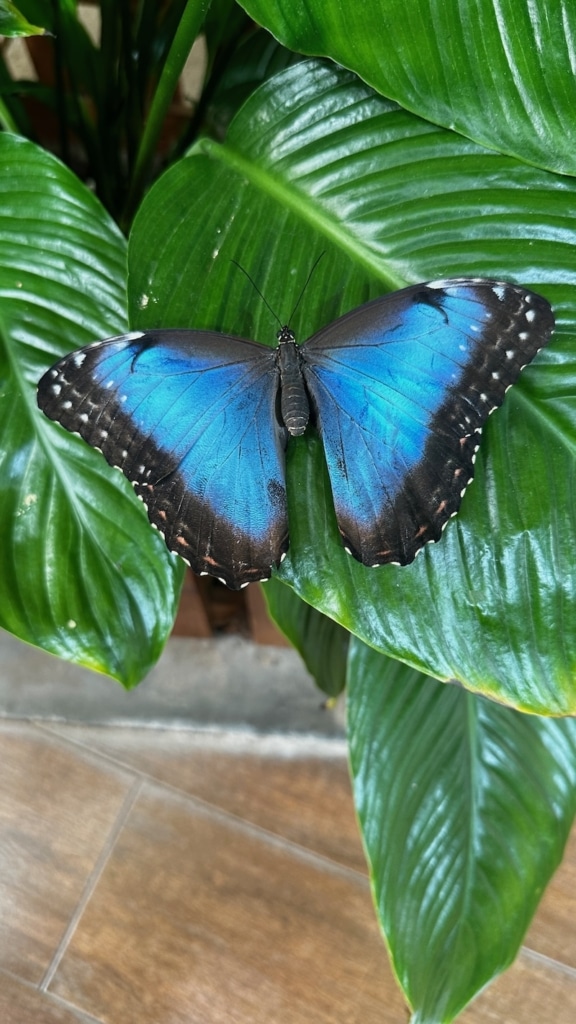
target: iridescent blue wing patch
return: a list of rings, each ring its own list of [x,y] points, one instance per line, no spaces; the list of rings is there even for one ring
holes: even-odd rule
[[[502,403],[506,390],[549,338],[555,324],[549,304],[540,296],[509,284],[485,280],[455,279],[414,286],[376,300],[349,313],[314,335],[303,348],[303,372],[326,455],[338,524],[346,547],[364,564],[409,563],[426,542],[438,540],[447,521],[458,510],[464,490],[471,479],[481,431],[489,414]]]
[[[278,372],[275,350],[214,332],[167,330],[132,334],[100,342],[62,358],[43,378],[39,386],[39,403],[44,412],[70,430],[78,433],[126,475],[145,505],[151,522],[163,535],[169,548],[182,556],[196,573],[211,573],[233,588],[267,577],[288,546],[284,461],[286,431],[276,416]]]

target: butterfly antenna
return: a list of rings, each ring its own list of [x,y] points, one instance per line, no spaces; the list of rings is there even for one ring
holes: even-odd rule
[[[307,278],[296,303],[293,309],[288,322],[289,324],[291,323],[311,279],[320,261],[326,253],[322,252],[317,258],[308,274]]]
[[[240,270],[241,270],[250,282],[255,290],[262,300],[267,308],[278,323],[281,329],[283,325],[280,319],[270,305],[267,300],[250,275],[244,268],[243,266],[234,259],[230,261]]]

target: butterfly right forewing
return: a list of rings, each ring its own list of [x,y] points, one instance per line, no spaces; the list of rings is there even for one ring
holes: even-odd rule
[[[547,343],[555,322],[548,301],[530,291],[505,283],[480,279],[455,279],[413,286],[358,308],[317,333],[303,348],[303,370],[325,451],[339,528],[346,546],[363,564],[409,563],[426,542],[438,539],[448,519],[458,510],[463,492],[472,476],[475,455],[483,425],[491,411],[502,403],[507,388],[516,381],[521,369]]]

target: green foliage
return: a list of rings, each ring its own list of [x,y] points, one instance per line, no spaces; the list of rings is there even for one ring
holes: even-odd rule
[[[319,688],[330,698],[338,697],[346,685],[346,663],[350,634],[334,620],[324,615],[312,606],[298,599],[291,588],[282,585],[273,578],[266,583],[264,591],[268,611],[300,654]]]
[[[96,46],[79,17],[75,0],[59,0],[48,5],[44,0],[22,0],[20,7],[25,14],[45,25],[51,34],[42,41],[41,61],[53,69],[48,81],[9,83],[5,79],[4,91],[11,116],[10,127],[32,137],[42,133],[44,123],[51,123],[54,112],[58,118],[58,146],[61,157],[83,176],[94,181],[97,195],[115,219],[126,227],[148,183],[154,162],[163,155],[164,143],[159,138],[184,64],[206,16],[206,0],[142,1],[136,17],[127,1],[105,0],[100,4],[101,25],[100,46]],[[34,131],[19,98],[33,99],[41,109]],[[178,135],[170,143],[176,146]]]
[[[233,1],[142,0],[135,18],[128,0],[101,2],[102,44],[95,46],[78,20],[75,0],[21,0],[23,16],[51,30],[53,81],[16,84],[0,62],[0,118],[23,136],[37,138],[30,98],[58,115],[57,150],[76,173],[21,136],[0,134],[0,382],[2,525],[0,623],[22,639],[134,685],[157,659],[172,623],[183,569],[150,528],[130,486],[95,452],[45,419],[35,406],[35,383],[58,355],[128,327],[210,327],[274,344],[276,325],[232,260],[245,266],[280,317],[289,317],[315,256],[326,253],[291,325],[301,340],[342,312],[389,289],[420,280],[460,274],[509,278],[542,292],[553,304],[558,324],[552,343],[525,372],[485,431],[473,484],[443,538],[409,567],[364,568],[345,555],[339,542],[321,447],[314,434],[291,441],[288,454],[290,554],[267,590],[270,609],[326,693],[333,696],[348,682],[351,766],[377,910],[400,984],[419,1024],[450,1021],[481,987],[510,963],[562,849],[573,818],[576,756],[573,722],[536,716],[576,712],[576,586],[573,552],[576,477],[574,377],[576,192],[572,106],[575,16],[562,5],[478,2],[468,6],[441,0],[373,0],[344,8],[338,0],[248,0],[244,8],[281,41],[256,28]],[[208,49],[204,90],[186,123],[161,140],[181,67],[202,24]],[[301,52],[331,58],[302,62]],[[114,220],[130,231],[128,247]],[[96,198],[77,175],[95,183]]]
[[[576,174],[576,127],[573,114],[574,90],[574,52],[576,41],[576,7],[539,0],[527,4],[512,0],[481,0],[463,5],[456,0],[365,0],[360,4],[343,4],[337,0],[244,0],[243,6],[258,23],[266,26],[285,46],[306,54],[324,55],[355,72],[380,93],[397,101],[402,107],[490,148],[555,171]]]
[[[419,1021],[450,1021],[477,991],[513,959],[545,884],[558,866],[576,806],[576,723],[573,719],[553,720],[523,715],[490,701],[473,697],[458,687],[441,685],[352,639],[348,675],[348,712],[350,755],[358,811],[382,925],[388,938],[394,969]]]
[[[159,657],[173,620],[182,572],[168,555],[161,540],[152,531],[127,482],[75,436],[67,434],[38,413],[34,388],[42,372],[63,351],[126,329],[126,241],[100,205],[72,173],[38,147],[16,136],[0,134],[0,419],[3,442],[0,457],[2,547],[0,553],[0,617],[2,626],[28,642],[134,685]]]
[[[31,25],[14,4],[9,0],[0,0],[0,35],[8,38],[13,37],[40,35],[44,33],[45,29],[36,25]]]
[[[310,604],[379,649],[442,679],[456,678],[467,687],[529,711],[564,713],[575,711],[576,633],[566,632],[560,645],[549,627],[576,598],[575,579],[569,572],[574,537],[574,474],[571,382],[573,375],[570,335],[575,329],[570,269],[576,183],[483,149],[444,130],[435,128],[379,97],[350,74],[314,61],[293,66],[260,88],[233,121],[223,144],[204,139],[156,183],[140,206],[129,241],[130,322],[142,329],[163,325],[213,327],[274,344],[276,328],[269,313],[231,261],[246,266],[282,319],[291,313],[313,256],[326,252],[292,324],[301,340],[344,311],[397,284],[457,274],[464,264],[471,274],[510,277],[536,287],[552,301],[559,319],[555,347],[529,368],[490,424],[477,461],[477,479],[439,545],[430,547],[410,567],[365,568],[347,557],[338,537],[319,439],[292,441],[288,455],[291,550],[279,574]],[[523,238],[533,235],[528,265]]]

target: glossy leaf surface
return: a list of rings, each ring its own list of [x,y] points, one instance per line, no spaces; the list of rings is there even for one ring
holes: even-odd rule
[[[576,129],[573,114],[574,91],[576,86],[576,9],[572,3],[535,0],[528,4],[517,0],[478,0],[464,5],[453,0],[365,0],[360,4],[343,4],[337,0],[242,0],[246,11],[285,45],[302,53],[326,56],[354,71],[382,94],[399,102],[404,108],[488,146],[552,170],[576,173]]]
[[[350,635],[344,628],[299,598],[291,588],[273,578],[262,588],[270,615],[301,656],[308,670],[321,690],[330,697],[337,697],[343,690],[346,684],[346,665]]]
[[[119,678],[127,685],[134,685],[158,657],[172,623],[181,572],[150,528],[143,510],[122,475],[108,467],[100,454],[46,419],[36,406],[36,383],[42,374],[62,353],[126,329],[125,241],[92,195],[60,163],[32,144],[15,136],[1,135],[0,142],[0,406],[2,442],[0,461],[1,518],[0,623],[8,631],[53,653]]]
[[[397,977],[414,1011],[413,1024],[443,1024],[452,1020],[484,985],[513,961],[540,897],[561,858],[576,808],[576,723],[573,719],[553,720],[519,713],[456,688],[444,685],[384,657],[354,638],[351,643],[348,677],[348,725],[355,800],[369,862],[376,907]]]
[[[36,25],[31,24],[11,0],[0,0],[0,35],[8,38],[25,36],[40,35],[44,33],[45,29]]]
[[[558,324],[552,345],[538,356],[489,423],[479,454],[474,482],[440,542],[407,567],[365,568],[346,556],[338,540],[320,446],[315,436],[291,441],[287,455],[291,550],[279,574],[302,598],[374,646],[442,679],[457,678],[466,686],[521,708],[562,713],[575,710],[576,578],[573,569],[576,413],[573,395],[576,274],[572,248],[576,227],[576,183],[497,154],[417,119],[379,97],[348,73],[311,61],[285,71],[257,91],[232,124],[226,144],[203,143],[164,176],[150,192],[136,219],[129,246],[129,294],[135,326],[208,327],[275,345],[276,323],[250,284],[232,263],[235,259],[248,271],[282,321],[289,317],[315,258],[326,252],[291,323],[300,341],[341,313],[386,290],[421,280],[462,275],[510,278],[541,292],[553,303]]]

